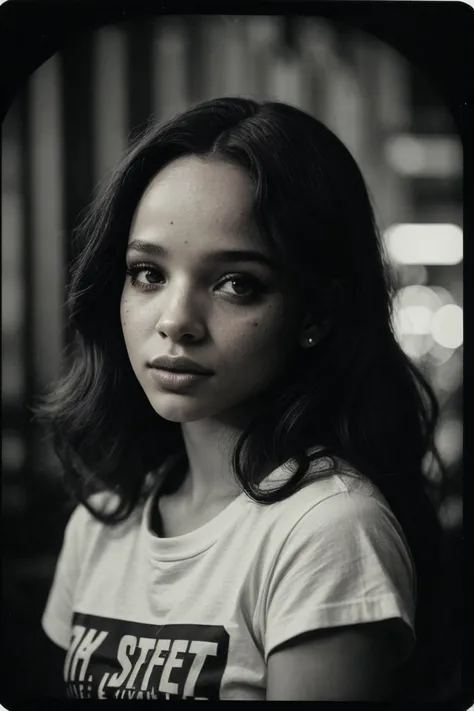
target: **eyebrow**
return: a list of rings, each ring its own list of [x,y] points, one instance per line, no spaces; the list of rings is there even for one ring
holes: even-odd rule
[[[278,269],[277,263],[273,260],[260,252],[252,250],[223,250],[218,252],[208,253],[207,258],[215,263],[244,262],[251,262],[264,265],[274,270]],[[127,246],[127,253],[130,251],[135,251],[162,258],[166,258],[168,253],[164,247],[155,243],[135,240]]]

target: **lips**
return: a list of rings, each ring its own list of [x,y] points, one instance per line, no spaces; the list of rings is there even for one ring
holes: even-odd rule
[[[161,389],[174,393],[193,393],[197,387],[213,375],[213,371],[189,359],[181,358],[159,357],[152,360],[149,364],[149,372],[153,380]]]
[[[149,363],[149,367],[178,374],[208,375],[206,376],[213,375],[213,371],[190,359],[185,357],[159,356],[152,359]]]
[[[150,368],[150,374],[154,382],[161,388],[167,391],[178,393],[194,392],[196,387],[207,381],[210,376],[202,374],[187,373],[156,368]]]

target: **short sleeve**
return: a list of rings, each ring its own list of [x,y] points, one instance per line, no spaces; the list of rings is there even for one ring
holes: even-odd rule
[[[380,621],[395,618],[400,619],[397,649],[401,664],[410,655],[415,640],[414,621],[416,599],[415,574],[410,553],[400,527],[389,507],[374,497],[351,492],[340,492],[316,504],[300,518],[287,537],[276,560],[268,587],[263,591],[259,613],[265,660],[275,647],[303,633],[319,629]]]
[[[67,649],[69,645],[73,611],[74,593],[75,585],[79,575],[81,554],[80,547],[80,542],[83,537],[85,520],[84,515],[85,511],[82,506],[78,506],[73,512],[67,524],[59,557],[56,566],[55,573],[42,619],[42,627],[49,638],[60,647]]]

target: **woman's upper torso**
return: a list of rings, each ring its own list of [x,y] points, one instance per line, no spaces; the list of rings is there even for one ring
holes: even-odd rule
[[[64,671],[68,694],[73,697],[265,700],[267,656],[282,643],[302,633],[323,628],[398,618],[397,654],[402,663],[413,649],[416,585],[413,562],[403,532],[382,494],[369,480],[340,463],[335,467],[325,458],[312,465],[309,483],[283,501],[268,505],[256,504],[243,492],[211,520],[188,534],[162,539],[153,532],[151,512],[157,506],[158,486],[122,525],[107,526],[95,520],[83,506],[78,506],[70,518],[42,624],[51,640],[68,651]],[[263,486],[274,486],[289,475],[282,466],[265,479]]]

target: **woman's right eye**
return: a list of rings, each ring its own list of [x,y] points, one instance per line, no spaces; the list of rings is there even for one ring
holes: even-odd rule
[[[161,284],[164,280],[162,272],[154,266],[149,264],[137,264],[127,266],[126,271],[127,276],[129,276],[131,280],[132,286],[146,290],[152,289]]]

